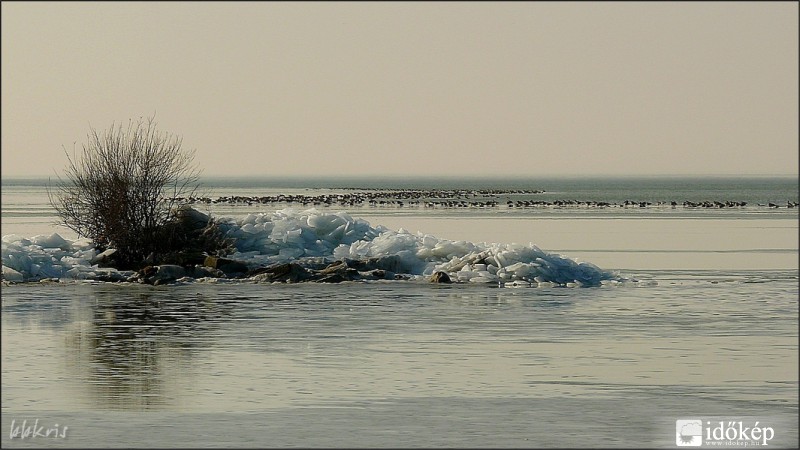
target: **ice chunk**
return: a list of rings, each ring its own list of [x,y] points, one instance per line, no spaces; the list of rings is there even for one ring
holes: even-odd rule
[[[71,247],[71,243],[63,238],[57,233],[54,233],[48,236],[46,235],[38,235],[33,238],[33,243],[43,248],[58,248],[62,250],[67,250]]]
[[[109,258],[115,253],[117,252],[117,250],[112,248],[111,249],[107,249],[93,257],[90,261],[90,264],[94,265],[105,261]]]
[[[14,282],[20,282],[24,281],[23,275],[17,271],[4,265],[2,267],[2,274],[3,280]]]
[[[241,231],[251,234],[259,232],[258,231],[255,224],[251,223],[247,222],[249,223],[244,223],[242,227],[241,226]]]
[[[291,259],[297,258],[303,255],[304,251],[303,249],[295,248],[283,248],[279,250],[279,254],[282,258]]]

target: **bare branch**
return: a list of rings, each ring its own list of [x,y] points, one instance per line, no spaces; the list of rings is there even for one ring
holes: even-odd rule
[[[63,177],[59,176],[55,186],[48,186],[48,197],[62,224],[83,236],[91,238],[99,249],[114,246],[128,265],[136,264],[150,254],[174,250],[172,243],[164,241],[163,232],[176,219],[176,208],[182,205],[179,199],[194,194],[198,187],[200,170],[193,165],[194,151],[182,151],[182,138],[168,133],[158,132],[153,116],[145,120],[129,121],[127,127],[112,124],[105,132],[99,132],[91,127],[80,155],[66,153],[67,163]]]

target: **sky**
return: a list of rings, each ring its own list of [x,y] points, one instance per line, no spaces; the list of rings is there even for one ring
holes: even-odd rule
[[[63,172],[67,152],[80,151],[89,132],[153,116],[160,130],[183,137],[183,149],[195,151],[195,162],[205,176],[454,176],[633,175],[797,175],[798,167],[798,2],[407,2],[213,2],[2,2],[2,177],[49,176]]]

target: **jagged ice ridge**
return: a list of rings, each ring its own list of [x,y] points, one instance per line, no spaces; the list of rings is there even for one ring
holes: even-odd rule
[[[622,280],[615,273],[601,269],[595,265],[543,251],[533,244],[476,243],[443,239],[421,233],[411,233],[403,229],[392,230],[382,226],[373,227],[364,219],[355,219],[345,212],[321,212],[314,208],[301,211],[288,208],[276,212],[252,214],[239,219],[228,218],[216,220],[225,235],[235,239],[236,252],[227,257],[244,262],[251,268],[287,262],[300,262],[311,259],[320,260],[363,259],[393,256],[398,260],[398,272],[422,278],[439,271],[446,272],[454,281],[484,283],[524,284],[528,283],[591,286]],[[47,278],[88,279],[115,270],[96,266],[97,253],[88,239],[68,240],[55,233],[27,238],[16,235],[2,237],[3,279],[9,281],[28,281]]]

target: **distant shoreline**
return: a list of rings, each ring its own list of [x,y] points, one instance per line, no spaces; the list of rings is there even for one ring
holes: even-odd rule
[[[415,183],[432,184],[439,183],[450,186],[457,182],[498,184],[503,183],[536,183],[574,181],[588,182],[593,180],[604,181],[678,181],[682,180],[701,181],[760,180],[800,181],[798,174],[756,174],[738,175],[724,174],[690,175],[664,174],[656,175],[533,175],[529,176],[517,175],[502,176],[498,175],[485,176],[471,175],[458,176],[446,175],[439,176],[427,175],[374,175],[368,176],[358,175],[354,176],[344,175],[339,176],[323,175],[304,176],[300,175],[243,175],[239,176],[205,175],[200,177],[200,183],[215,186],[225,186],[230,187],[258,185],[276,187],[283,187],[287,184],[292,187],[298,187],[298,183],[310,183],[314,187],[328,183],[335,187],[342,187],[341,183],[379,183],[385,185],[396,181],[398,188]],[[46,185],[48,181],[57,182],[59,177],[53,175],[49,176],[3,175],[0,179],[1,185]]]

